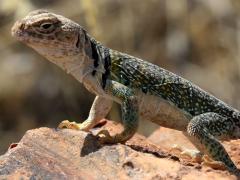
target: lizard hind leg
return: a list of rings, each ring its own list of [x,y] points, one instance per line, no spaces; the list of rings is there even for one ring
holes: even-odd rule
[[[230,158],[228,154],[223,146],[217,139],[217,138],[221,138],[223,136],[227,136],[233,131],[234,127],[234,123],[228,118],[222,116],[216,113],[210,112],[209,112],[194,117],[189,123],[187,129],[187,135],[188,137],[191,141],[200,151],[201,152],[207,155],[215,161],[222,162],[226,167],[229,171],[239,176],[240,172]],[[211,162],[207,164],[211,166]]]

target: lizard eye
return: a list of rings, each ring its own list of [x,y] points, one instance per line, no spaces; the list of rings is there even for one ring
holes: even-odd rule
[[[52,23],[42,23],[40,26],[41,29],[44,30],[50,30],[54,28]]]
[[[42,24],[38,25],[37,29],[40,33],[49,34],[53,32],[56,28],[55,24],[50,22],[43,22]]]

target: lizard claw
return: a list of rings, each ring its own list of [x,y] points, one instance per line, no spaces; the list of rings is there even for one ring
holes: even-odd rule
[[[58,126],[58,128],[63,129],[64,128],[71,129],[80,130],[80,124],[79,124],[75,122],[71,122],[67,120],[65,120],[61,122]]]
[[[115,142],[115,137],[110,135],[109,131],[105,130],[101,130],[101,131],[97,133],[98,139],[99,140],[101,144],[106,144],[107,143],[111,144]]]

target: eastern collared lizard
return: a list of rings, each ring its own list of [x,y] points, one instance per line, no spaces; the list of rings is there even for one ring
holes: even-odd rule
[[[38,10],[30,13],[24,18],[16,22],[12,29],[12,35],[34,49],[39,53],[74,77],[83,84],[88,90],[97,95],[90,110],[89,117],[82,123],[64,121],[60,123],[60,127],[64,127],[87,131],[96,125],[100,120],[106,116],[111,108],[112,101],[120,103],[122,111],[122,122],[124,129],[121,133],[111,137],[108,131],[101,131],[99,134],[101,141],[108,143],[113,143],[124,142],[131,138],[137,130],[139,115],[148,120],[162,126],[182,131],[197,148],[203,153],[208,155],[214,160],[223,162],[229,171],[239,175],[240,172],[234,164],[219,140],[235,139],[240,137],[240,112],[200,88],[189,81],[173,73],[148,62],[121,52],[116,51],[106,47],[92,37],[78,24],[62,16],[43,10]]]

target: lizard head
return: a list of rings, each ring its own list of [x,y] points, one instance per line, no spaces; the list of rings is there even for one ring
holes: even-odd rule
[[[20,41],[26,44],[34,49],[39,53],[58,65],[62,58],[66,62],[68,59],[69,61],[74,59],[73,57],[81,55],[87,52],[83,49],[89,44],[87,35],[85,30],[81,26],[74,22],[60,15],[55,14],[49,12],[45,10],[35,10],[37,11],[30,12],[27,16],[20,20],[16,22],[12,28],[12,35]]]

